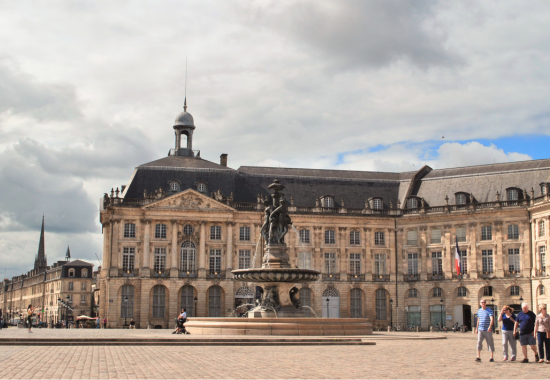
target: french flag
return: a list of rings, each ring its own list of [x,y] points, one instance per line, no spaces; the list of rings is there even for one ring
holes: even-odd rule
[[[461,274],[461,257],[459,249],[458,242],[456,242],[455,255],[455,266],[457,275]]]

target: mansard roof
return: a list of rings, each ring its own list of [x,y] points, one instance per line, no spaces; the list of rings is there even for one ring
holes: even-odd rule
[[[169,156],[138,166],[137,170],[138,169],[148,168],[163,169],[175,169],[179,168],[184,169],[208,169],[213,170],[234,171],[234,169],[229,168],[204,159],[195,157],[177,156]]]

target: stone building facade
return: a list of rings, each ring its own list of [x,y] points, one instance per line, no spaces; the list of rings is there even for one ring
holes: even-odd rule
[[[93,264],[80,260],[71,260],[70,250],[68,247],[65,260],[57,262],[48,267],[45,253],[44,224],[43,219],[38,252],[36,257],[34,269],[25,274],[0,282],[0,308],[5,319],[17,323],[18,320],[24,320],[28,305],[32,304],[35,308],[35,318],[37,322],[57,323],[59,321],[67,319],[64,309],[58,304],[58,297],[66,301],[69,296],[69,303],[75,311],[69,312],[68,319],[73,320],[74,314],[92,316],[92,282]]]
[[[532,304],[548,301],[544,288],[549,281],[546,271],[550,206],[548,191],[550,160],[544,160],[433,170],[428,165],[416,172],[396,173],[256,167],[228,168],[227,155],[221,154],[220,164],[204,160],[191,147],[195,128],[192,116],[186,110],[177,117],[175,125],[176,146],[167,157],[136,167],[129,183],[104,195],[99,207],[104,239],[102,270],[100,276],[100,317],[107,317],[110,327],[121,326],[127,318],[133,318],[142,329],[148,326],[169,327],[182,307],[187,307],[190,316],[205,317],[231,316],[238,305],[254,301],[260,284],[245,284],[232,280],[231,270],[261,266],[263,244],[260,237],[264,203],[271,200],[267,186],[277,177],[284,185],[294,229],[287,237],[292,266],[322,270],[322,279],[315,283],[299,284],[301,301],[321,317],[368,317],[375,327],[391,324],[418,325],[425,329],[437,323],[473,325],[480,298],[486,298],[496,311],[504,305],[519,305],[523,300]],[[461,270],[457,273],[454,263],[457,249],[460,253]],[[187,149],[180,141],[187,137]]]

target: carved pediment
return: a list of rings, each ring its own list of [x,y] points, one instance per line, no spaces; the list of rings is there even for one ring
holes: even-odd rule
[[[189,189],[184,191],[162,199],[146,206],[143,208],[150,209],[160,208],[167,209],[194,210],[210,211],[234,211],[234,209],[224,204],[191,189]]]

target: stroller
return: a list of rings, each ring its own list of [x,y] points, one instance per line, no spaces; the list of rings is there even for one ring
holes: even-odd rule
[[[176,323],[177,325],[175,333],[178,334],[191,334],[187,331],[186,330],[184,324],[186,321],[186,319],[182,319],[176,318]]]

